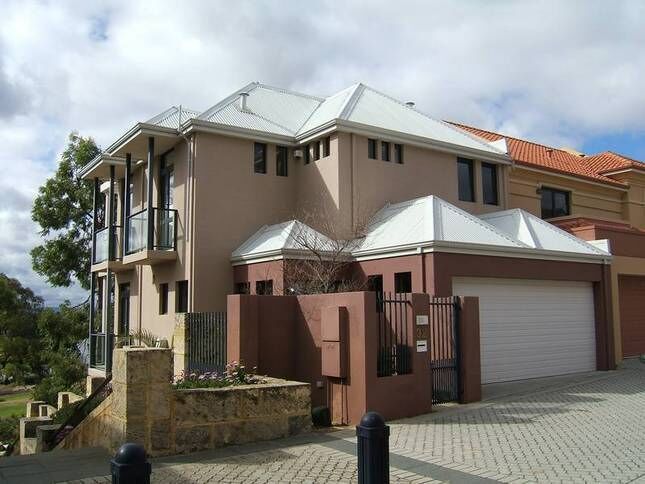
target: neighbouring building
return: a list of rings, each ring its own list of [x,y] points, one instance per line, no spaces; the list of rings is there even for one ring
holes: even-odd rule
[[[645,228],[645,164],[617,153],[607,152],[589,156],[570,149],[559,149],[489,131],[460,124],[455,125],[485,140],[506,146],[505,150],[514,161],[509,173],[509,206],[522,208],[586,240],[606,239],[612,255],[612,303],[617,361],[645,353]]]
[[[542,170],[555,179],[541,183],[539,169],[519,163],[506,138],[490,139],[424,115],[414,107],[359,83],[324,99],[252,82],[203,112],[174,107],[128,130],[83,170],[82,177],[94,181],[95,197],[90,336],[92,371],[99,374],[109,368],[112,345],[119,337],[143,330],[171,341],[177,314],[226,310],[227,294],[279,294],[288,289],[280,275],[284,262],[304,254],[288,235],[304,227],[297,219],[308,213],[306,230],[324,237],[332,226],[335,238],[353,238],[365,221],[368,234],[351,247],[352,269],[375,291],[420,292],[440,296],[457,295],[480,296],[483,381],[490,382],[614,367],[615,355],[610,254],[602,244],[585,242],[539,219],[563,216],[561,204],[586,207],[596,202],[606,218],[636,217],[640,206],[625,195],[632,187],[623,179],[614,179],[586,167],[585,175],[574,176],[562,169]],[[556,192],[568,183],[580,183],[580,195],[567,197]],[[580,214],[591,217],[595,210],[585,208]],[[552,189],[551,205],[543,202]]]

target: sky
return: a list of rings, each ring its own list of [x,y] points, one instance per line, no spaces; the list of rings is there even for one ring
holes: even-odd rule
[[[145,120],[175,104],[202,111],[252,80],[324,97],[359,81],[404,101],[414,101],[417,108],[436,118],[458,121],[559,147],[567,146],[589,153],[610,149],[645,161],[645,96],[641,93],[645,71],[644,1],[630,1],[467,1],[253,1],[59,1],[0,0],[0,265],[0,271],[18,279],[52,304],[83,301],[85,294],[78,288],[54,288],[32,271],[29,252],[41,239],[29,213],[38,188],[54,171],[70,130],[93,138],[104,148],[137,122]]]

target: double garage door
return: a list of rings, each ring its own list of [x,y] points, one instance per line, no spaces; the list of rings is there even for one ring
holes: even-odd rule
[[[550,281],[480,278],[453,278],[453,295],[479,296],[482,383],[500,382],[596,370],[596,357],[593,289],[591,283],[564,281]]]

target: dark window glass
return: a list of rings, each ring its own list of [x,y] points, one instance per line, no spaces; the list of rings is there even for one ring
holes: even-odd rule
[[[323,140],[323,157],[326,157],[330,155],[330,137],[325,137]]]
[[[368,275],[367,285],[368,291],[375,292],[376,294],[376,304],[378,312],[382,312],[383,304],[382,305],[383,297],[383,275]]]
[[[267,145],[263,143],[257,143],[257,141],[254,145],[254,172],[264,174],[266,173],[266,157]]]
[[[390,161],[390,143],[388,142],[382,141],[381,144],[381,159],[384,161]]]
[[[176,284],[176,305],[175,312],[179,313],[183,313],[188,311],[188,281],[178,281]]]
[[[237,294],[250,294],[250,283],[248,282],[240,282],[235,284],[235,289],[234,293]]]
[[[313,143],[313,160],[319,160],[320,158],[320,143],[321,142],[317,141]]]
[[[288,176],[288,148],[284,146],[278,146],[276,150],[276,172],[277,176]]]
[[[273,293],[273,285],[272,280],[264,280],[262,281],[257,281],[256,284],[256,294],[259,295],[272,295]]]
[[[368,139],[368,157],[371,159],[377,159],[377,141],[374,139]]]
[[[486,163],[482,163],[482,189],[483,201],[485,204],[498,205],[498,186],[497,165]]]
[[[412,289],[411,272],[403,272],[401,273],[395,273],[395,293],[411,293]]]
[[[458,158],[458,182],[459,200],[473,202],[475,201],[474,194],[473,160],[461,158]]]
[[[547,188],[541,188],[541,217],[546,219],[556,217],[565,216],[570,214],[570,196],[569,192]]]
[[[129,333],[130,298],[130,287],[129,283],[124,283],[119,285],[119,297],[118,320],[118,335],[128,335]]]
[[[163,283],[159,285],[159,314],[168,314],[168,301],[169,287],[168,283]]]
[[[303,147],[304,157],[304,163],[306,164],[310,163],[311,159],[310,154],[310,145],[308,144]]]
[[[394,161],[399,164],[403,164],[403,145],[401,144],[394,144]]]

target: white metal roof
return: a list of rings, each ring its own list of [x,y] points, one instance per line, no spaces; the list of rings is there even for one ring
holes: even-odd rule
[[[322,251],[326,249],[331,250],[334,244],[329,238],[305,224],[295,219],[284,223],[264,226],[232,252],[231,260],[241,260],[256,259],[280,254],[287,251],[318,250]]]
[[[525,244],[472,215],[435,196],[428,196],[409,201],[385,206],[373,217],[368,226],[367,234],[355,253],[379,252],[405,247],[412,247],[438,241],[509,247],[527,247]]]
[[[482,219],[512,237],[535,249],[601,255],[608,255],[608,253],[595,246],[584,241],[526,211],[518,209],[509,210],[482,215]]]
[[[183,107],[172,106],[168,109],[148,120],[144,123],[170,128],[174,128],[178,129],[181,125],[191,118],[195,118],[199,115],[199,111],[194,110]]]

